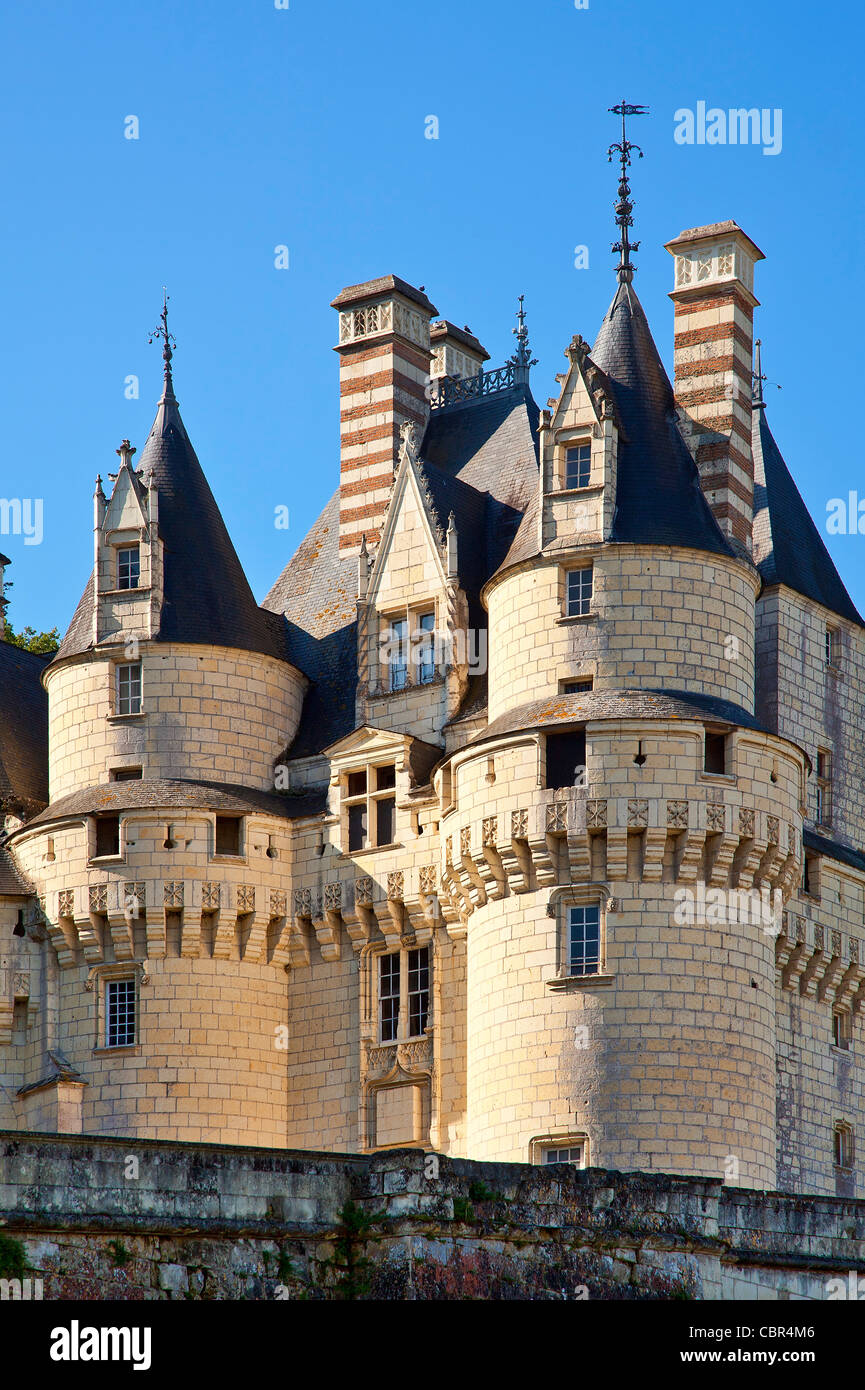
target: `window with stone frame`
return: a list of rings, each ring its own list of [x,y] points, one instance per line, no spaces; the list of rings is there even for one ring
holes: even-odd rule
[[[118,815],[103,815],[95,818],[95,849],[94,858],[114,858],[120,856],[120,819]]]
[[[590,440],[579,440],[568,444],[564,452],[564,468],[563,487],[567,490],[583,489],[589,487],[591,479],[591,456],[592,448]]]
[[[600,973],[601,959],[601,914],[599,903],[567,907],[567,973],[571,976],[586,976]]]
[[[561,1163],[567,1163],[582,1167],[584,1163],[584,1144],[548,1146],[543,1148],[543,1163],[547,1165]]]
[[[589,1149],[588,1138],[585,1133],[572,1132],[561,1134],[549,1134],[531,1139],[529,1147],[529,1161],[534,1165],[544,1166],[561,1163],[565,1163],[582,1168],[588,1166],[588,1153]]]
[[[410,686],[422,686],[434,681],[438,673],[439,652],[436,637],[436,616],[435,603],[431,602],[407,607],[401,612],[382,616],[380,623],[380,653],[382,668],[381,679],[383,688],[390,692],[401,691]]]
[[[608,896],[605,885],[592,883],[581,885],[571,885],[553,890],[547,912],[556,922],[556,973],[545,982],[554,991],[567,989],[573,984],[581,987],[596,980],[601,984],[608,984],[611,978],[607,972],[606,953],[607,914],[614,900]]]
[[[840,633],[837,628],[827,625],[825,629],[824,648],[824,663],[826,667],[837,670],[840,666]]]
[[[834,1127],[833,1136],[833,1153],[835,1167],[842,1169],[852,1169],[854,1165],[854,1136],[852,1128],[844,1122],[837,1122]]]
[[[396,770],[393,762],[347,772],[343,776],[343,805],[345,812],[345,842],[349,853],[394,844],[396,829]]]
[[[551,789],[561,789],[586,785],[586,740],[585,725],[578,729],[562,733],[548,733],[545,737],[546,788]]]
[[[830,827],[832,822],[832,755],[828,750],[818,749],[816,758],[815,777],[815,823],[821,826]]]
[[[138,544],[118,548],[116,553],[117,557],[117,582],[116,587],[121,590],[138,589],[140,581],[140,548]]]
[[[142,662],[116,664],[115,671],[115,713],[122,716],[137,715],[142,712]]]
[[[728,754],[729,748],[728,737],[724,732],[707,729],[704,732],[704,773],[711,775],[724,775],[728,773]]]
[[[131,1046],[137,1042],[137,996],[136,979],[134,975],[111,979],[104,981],[105,998],[104,1005],[105,1031],[104,1046],[110,1048]]]
[[[430,949],[425,946],[417,948],[403,948],[380,956],[378,968],[378,1011],[379,1039],[382,1044],[424,1036],[429,1018],[431,974]]]
[[[593,595],[593,565],[589,564],[566,572],[566,601],[565,612],[568,617],[585,616],[590,614]]]
[[[832,1036],[833,1046],[842,1050],[849,1051],[852,1045],[852,1015],[849,1010],[835,1009],[832,1016]]]
[[[239,857],[243,854],[241,835],[242,822],[240,817],[235,816],[215,815],[214,855],[218,856],[228,856]]]

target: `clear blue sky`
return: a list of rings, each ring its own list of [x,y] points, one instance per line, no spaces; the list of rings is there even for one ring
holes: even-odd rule
[[[3,427],[0,497],[44,497],[46,538],[40,547],[6,535],[13,625],[66,626],[91,568],[93,478],[114,469],[122,437],[142,448],[160,389],[160,350],[147,344],[167,283],[176,337],[175,382],[185,421],[257,596],[261,599],[336,485],[339,470],[336,317],[328,302],[346,284],[392,272],[426,288],[442,315],[471,326],[499,364],[511,352],[516,296],[525,293],[534,354],[533,393],[544,404],[574,331],[592,340],[615,287],[610,255],[615,178],[605,154],[618,129],[606,109],[622,97],[651,106],[651,116],[632,123],[647,157],[634,168],[638,288],[669,370],[672,344],[671,261],[662,243],[684,227],[734,217],[767,254],[758,271],[758,328],[764,347],[772,427],[819,525],[830,497],[865,488],[856,420],[862,374],[862,7],[837,0],[673,6],[654,0],[591,0],[586,11],[567,0],[440,0],[432,6],[385,0],[292,0],[285,11],[269,0],[157,0],[71,4],[7,5],[0,27],[0,115],[3,155]],[[675,110],[708,106],[783,108],[783,149],[776,157],[753,147],[682,147],[673,141]],[[865,609],[865,536],[827,539],[857,605]],[[289,533],[273,528],[274,507],[285,504],[292,514]],[[289,246],[290,269],[274,269],[274,246]],[[123,398],[127,375],[140,377],[140,400]],[[589,246],[590,269],[573,268],[577,244]],[[439,117],[439,140],[423,138],[427,115]],[[123,138],[128,114],[140,120],[140,139]]]

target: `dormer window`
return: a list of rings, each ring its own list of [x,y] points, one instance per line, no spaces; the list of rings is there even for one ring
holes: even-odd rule
[[[382,616],[380,620],[380,655],[382,688],[387,692],[397,692],[436,681],[438,654],[435,630],[436,620],[435,606],[428,607],[407,607],[401,615]]]
[[[421,613],[418,619],[418,629],[419,637],[416,655],[418,670],[418,683],[423,685],[435,679],[436,669],[435,636],[435,612]]]
[[[407,633],[408,625],[405,619],[393,620],[390,625],[388,662],[389,680],[389,690],[395,691],[404,689],[407,685],[408,667],[408,650]]]
[[[349,853],[393,844],[395,835],[395,806],[396,768],[392,764],[347,773],[345,781],[343,802],[347,813],[347,841]]]
[[[572,489],[585,488],[589,486],[591,473],[591,444],[587,442],[581,442],[567,448],[565,460],[565,489]]]
[[[140,579],[140,549],[138,545],[119,548],[117,552],[117,588],[123,590],[138,589]]]

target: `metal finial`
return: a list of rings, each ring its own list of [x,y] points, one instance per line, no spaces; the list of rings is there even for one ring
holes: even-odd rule
[[[752,402],[755,409],[765,409],[765,403],[763,396],[763,383],[766,379],[761,368],[761,339],[756,339],[754,347],[754,363],[752,375]]]
[[[167,304],[169,299],[165,287],[163,287],[163,307],[160,317],[160,324],[153,331],[148,340],[150,344],[156,339],[162,339],[163,343],[164,378],[164,396],[170,398],[174,397],[171,364],[173,355],[172,346],[176,348],[177,344],[174,335],[169,332],[167,324]]]
[[[619,282],[628,284],[632,281],[635,268],[630,259],[630,252],[639,250],[640,241],[630,243],[628,232],[633,223],[633,204],[630,198],[630,188],[627,171],[631,163],[632,152],[636,151],[640,158],[644,157],[640,147],[627,139],[626,128],[626,116],[648,114],[648,107],[628,103],[623,100],[619,105],[609,108],[609,112],[622,116],[622,140],[609,146],[608,155],[609,163],[617,154],[621,167],[618,191],[618,200],[615,206],[616,222],[620,229],[620,240],[612,245],[612,253],[619,253],[620,259],[617,271]]]
[[[509,361],[515,368],[515,381],[528,381],[528,374],[531,367],[537,364],[537,359],[532,359],[524,306],[524,295],[519,295],[518,300],[519,307],[516,316],[519,324],[511,331],[517,338],[517,349]]]

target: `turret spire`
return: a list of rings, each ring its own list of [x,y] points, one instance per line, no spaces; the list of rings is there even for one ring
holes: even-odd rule
[[[524,306],[524,295],[519,295],[518,300],[519,306],[516,316],[519,324],[511,331],[517,338],[517,349],[509,361],[515,368],[514,378],[516,382],[528,382],[530,368],[537,364],[537,359],[532,359]]]
[[[624,101],[608,110],[622,117],[622,140],[609,146],[608,155],[609,162],[613,161],[614,154],[618,155],[621,167],[618,191],[618,201],[615,207],[617,224],[620,229],[620,240],[612,245],[612,252],[621,254],[617,271],[619,283],[630,284],[636,267],[630,262],[630,252],[639,250],[639,242],[629,243],[628,231],[633,224],[633,204],[630,198],[630,186],[628,180],[628,169],[630,165],[632,151],[637,151],[639,158],[643,157],[642,148],[626,139],[626,117],[630,115],[648,114],[648,107],[628,103]]]
[[[163,307],[160,317],[160,324],[151,334],[148,341],[152,343],[155,338],[162,338],[163,344],[164,380],[163,401],[172,401],[176,399],[174,395],[171,364],[173,355],[172,345],[176,348],[177,344],[174,335],[169,333],[167,325],[167,307],[168,297],[165,287],[163,287]]]

